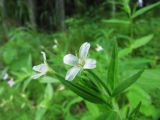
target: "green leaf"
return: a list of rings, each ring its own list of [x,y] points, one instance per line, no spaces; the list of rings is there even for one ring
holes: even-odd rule
[[[126,120],[130,120],[128,119],[129,117],[130,109],[131,108],[127,107],[126,116]]]
[[[147,71],[146,69],[140,78],[141,79],[137,82],[139,86],[145,90],[145,91],[149,92],[155,89],[159,88],[160,84],[160,80],[159,82],[160,78],[160,69],[147,69]]]
[[[100,92],[98,88],[97,84],[96,84],[91,80],[85,77],[84,79],[83,77],[81,81],[80,79],[81,84],[84,85],[89,88],[94,90],[96,93],[99,92]]]
[[[132,16],[133,19],[141,15],[154,8],[158,6],[160,6],[160,2],[158,2],[151,5],[149,5],[135,12]]]
[[[93,115],[93,118],[97,118],[100,114],[101,113],[97,105],[94,104],[90,102],[85,102],[87,109],[89,112],[92,117]]]
[[[129,117],[132,117],[133,115],[136,116],[138,111],[139,111],[140,108],[142,103],[140,101],[139,103],[136,107],[135,109],[132,109],[134,110],[130,113]]]
[[[137,84],[136,85],[132,85],[134,86],[127,92],[127,96],[129,103],[132,107],[136,107],[140,100],[142,102],[141,109],[140,107],[140,112],[146,116],[150,116],[155,115],[156,108],[155,107],[152,102],[153,102],[152,99],[151,95],[150,97],[151,90],[148,94],[147,92],[148,91],[146,91]],[[146,83],[149,81],[145,80]],[[153,77],[149,77],[150,79]],[[137,81],[140,82],[140,81],[141,80]]]
[[[114,19],[111,19],[107,20],[102,20],[102,22],[112,24],[124,24],[129,25],[130,23],[130,21],[126,20]]]
[[[97,76],[94,72],[90,71],[88,72],[98,81],[96,82],[100,82],[101,86],[103,86],[106,91],[107,92],[110,97],[111,95],[111,93],[108,87],[104,82],[104,81],[99,78],[99,76]]]
[[[138,39],[133,42],[131,46],[132,49],[135,49],[142,46],[146,44],[153,38],[153,34],[149,34],[151,35],[148,35],[144,37]]]
[[[89,89],[88,89],[84,86],[78,83],[70,82],[66,80],[63,80],[65,79],[61,76],[57,74],[56,75],[62,83],[78,95],[87,100],[94,103],[101,103],[99,104],[106,103],[104,101],[100,96],[96,95],[95,94],[94,92]]]
[[[116,81],[117,71],[118,56],[117,48],[117,44],[115,41],[112,53],[112,56],[109,66],[107,80],[107,84],[109,84],[111,89],[114,89],[115,81]]]
[[[23,84],[23,88],[22,86],[23,91],[25,91],[27,87],[32,80],[32,78],[29,78],[25,80]]]
[[[121,120],[117,112],[115,111],[110,111],[106,114],[108,114],[107,117],[107,119],[105,120]]]
[[[126,119],[124,120],[135,120],[137,116],[137,114],[140,109],[142,102],[139,102],[134,109],[130,112],[130,108],[128,107],[126,114]]]
[[[129,15],[131,14],[131,9],[129,5],[130,0],[123,0],[122,3],[124,11]]]
[[[42,83],[55,83],[59,82],[56,78],[48,76],[45,76],[41,78],[40,81]]]
[[[155,36],[152,34],[145,36],[141,38],[134,40],[132,44],[131,42],[131,45],[129,47],[125,48],[120,51],[119,52],[118,57],[120,58],[125,56],[129,54],[130,52],[131,54],[133,50],[145,45],[151,40],[153,40],[151,39]]]
[[[45,108],[38,106],[35,114],[35,120],[42,120],[43,117],[47,110],[47,108]]]
[[[49,99],[49,102],[52,98],[53,94],[53,89],[51,84],[49,82],[46,87],[44,98],[48,101]]]
[[[120,51],[119,52],[118,57],[121,58],[127,55],[132,52],[132,48],[128,47],[130,48],[126,47],[128,48],[125,48]]]
[[[119,94],[129,87],[135,82],[136,82],[136,79],[137,81],[139,77],[140,77],[144,70],[140,70],[140,71],[136,73],[127,79],[123,81],[117,86],[113,92],[112,96],[115,96]]]

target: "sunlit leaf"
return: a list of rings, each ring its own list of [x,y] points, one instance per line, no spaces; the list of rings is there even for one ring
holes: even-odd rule
[[[46,87],[45,94],[45,99],[47,100],[51,100],[53,95],[53,89],[51,84],[49,82]]]
[[[129,54],[130,52],[131,54],[133,50],[136,49],[145,45],[153,39],[153,34],[152,34],[145,36],[141,38],[135,39],[137,40],[131,40],[133,41],[129,47],[125,48],[120,51],[119,52],[118,57],[120,58],[125,56]]]
[[[160,2],[156,2],[158,3],[155,3],[151,5],[149,5],[135,12],[132,16],[132,18],[135,18],[143,14],[156,7],[160,6]]]
[[[143,72],[145,70],[140,70],[140,71],[136,73],[127,79],[121,82],[114,90],[112,95],[115,96],[119,94],[129,87],[135,82],[136,82]]]
[[[151,35],[148,35],[144,37],[140,38],[136,40],[131,44],[131,48],[134,49],[142,46],[146,44],[153,38],[153,34],[149,34]]]
[[[129,25],[130,23],[130,21],[126,20],[114,19],[110,19],[108,20],[104,20],[101,22],[112,24],[124,24]]]

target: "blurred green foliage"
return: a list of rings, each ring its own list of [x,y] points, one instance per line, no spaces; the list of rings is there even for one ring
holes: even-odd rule
[[[78,52],[77,47],[86,40],[92,44],[90,57],[91,56],[97,60],[97,65],[95,72],[101,75],[103,79],[108,72],[104,70],[108,68],[109,60],[111,56],[112,43],[116,39],[118,43],[119,63],[119,73],[118,78],[122,77],[125,80],[130,75],[139,69],[144,68],[146,69],[138,81],[121,95],[119,99],[119,103],[122,114],[126,114],[128,108],[136,108],[140,101],[141,105],[137,120],[156,120],[160,119],[160,88],[159,90],[160,82],[160,46],[159,42],[160,36],[160,16],[153,15],[155,11],[151,11],[148,7],[146,11],[150,12],[140,15],[145,9],[144,9],[132,15],[128,4],[124,2],[124,11],[117,12],[115,18],[107,18],[97,15],[99,19],[94,19],[90,16],[86,15],[78,17],[73,17],[67,18],[65,22],[68,27],[67,31],[63,32],[59,32],[49,33],[32,29],[29,27],[11,27],[9,28],[6,36],[1,32],[0,51],[0,120],[47,120],[113,120],[116,113],[114,112],[106,111],[105,106],[88,102],[66,88],[53,76],[48,75],[36,80],[32,80],[31,77],[33,75],[32,66],[42,62],[40,51],[45,51],[47,54],[47,61],[53,69],[64,75],[67,67],[63,66],[63,56],[68,52]],[[6,72],[15,80],[15,84],[13,87],[9,87],[7,83],[3,78]],[[103,51],[97,52],[96,47],[97,43],[103,47]],[[21,17],[25,12],[20,8],[22,15],[16,14]],[[101,10],[101,7],[96,11]],[[0,31],[4,29],[1,27]]]

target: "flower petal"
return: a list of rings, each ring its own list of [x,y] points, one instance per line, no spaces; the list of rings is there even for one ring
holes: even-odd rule
[[[63,61],[65,64],[72,65],[73,66],[77,64],[78,62],[78,58],[75,56],[71,54],[68,54],[64,56]]]
[[[35,79],[37,79],[43,75],[45,74],[39,73],[34,75],[30,78]]]
[[[12,87],[15,83],[13,79],[11,79],[7,82],[10,87]]]
[[[137,3],[139,7],[143,7],[143,0],[138,0]]]
[[[37,72],[45,74],[48,70],[48,68],[46,64],[39,64],[41,65],[33,66],[33,70]]]
[[[41,53],[43,56],[44,63],[47,64],[46,56],[45,52],[42,51]]]
[[[86,60],[86,56],[87,57],[90,46],[90,43],[86,42],[82,44],[79,51],[79,57],[84,60],[85,58]]]
[[[7,80],[9,77],[8,73],[5,73],[4,77],[3,75],[3,80]]]
[[[80,67],[76,66],[75,66],[70,69],[69,70],[66,75],[65,80],[71,80],[69,81],[73,80],[80,70]]]
[[[92,69],[96,68],[96,60],[92,59],[86,59],[85,64],[83,67],[85,69]]]

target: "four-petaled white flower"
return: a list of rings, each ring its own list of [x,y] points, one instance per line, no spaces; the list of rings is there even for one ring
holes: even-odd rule
[[[103,47],[101,45],[97,44],[96,45],[96,51],[98,52],[103,51]]]
[[[33,70],[37,72],[38,73],[34,75],[33,74],[32,79],[36,79],[40,77],[41,77],[41,76],[46,74],[48,70],[48,66],[46,60],[46,54],[43,52],[41,52],[43,56],[44,63],[40,64],[36,66],[33,66]]]
[[[75,55],[69,54],[65,55],[63,59],[64,63],[69,65],[74,66],[70,69],[69,69],[65,77],[66,80],[73,80],[80,70],[85,69],[92,69],[96,68],[96,60],[88,58],[87,57],[90,46],[90,43],[86,42],[82,44],[79,51],[79,57],[73,56]]]
[[[137,3],[137,4],[139,7],[143,7],[143,0],[138,0]]]

